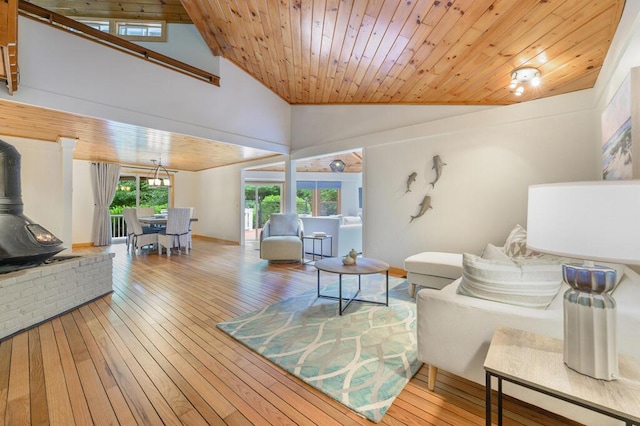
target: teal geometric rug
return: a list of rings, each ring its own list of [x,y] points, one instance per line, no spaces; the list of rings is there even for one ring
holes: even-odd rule
[[[317,298],[317,288],[226,322],[218,323],[219,328],[277,365],[370,420],[379,422],[400,392],[422,365],[417,359],[416,340],[416,316],[415,301],[409,298],[406,280],[389,278],[389,307],[355,302],[339,317],[337,300]],[[384,301],[384,278],[378,275],[362,276],[362,291],[359,297]],[[355,277],[343,277],[343,295],[349,295],[357,285]],[[322,294],[337,295],[337,282],[322,287]]]

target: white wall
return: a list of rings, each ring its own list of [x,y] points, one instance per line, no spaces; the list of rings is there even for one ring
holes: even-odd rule
[[[260,83],[226,60],[220,60],[221,87],[217,87],[154,64],[26,18],[19,17],[20,56],[20,88],[11,96],[5,91],[0,91],[0,96],[9,100],[126,123],[175,132],[282,153],[289,152],[290,136],[290,106]]]
[[[169,23],[167,26],[167,35],[166,42],[133,42],[146,48],[170,57],[219,76],[220,74],[219,61],[219,57],[214,56],[209,48],[206,44],[193,24],[173,24]]]
[[[197,187],[197,194],[198,204],[196,205],[198,218],[197,227],[193,229],[195,234],[231,241],[239,242],[242,226],[241,205],[243,193],[241,174],[241,166],[233,165],[198,172],[199,183]]]
[[[359,136],[412,125],[429,122],[491,108],[486,106],[463,106],[401,105],[325,105],[321,106],[303,105],[292,106],[292,150],[299,150],[305,148],[320,148],[318,152],[326,152],[318,145],[333,142],[338,142]]]
[[[518,223],[526,227],[527,185],[548,182],[591,180],[596,178],[593,165],[598,159],[590,148],[594,141],[596,128],[591,110],[569,111],[548,116],[534,116],[535,109],[545,107],[531,102],[524,105],[514,106],[522,112],[523,121],[501,123],[501,110],[495,110],[486,117],[487,125],[481,128],[468,128],[460,118],[450,133],[420,138],[412,141],[371,147],[365,150],[364,252],[366,256],[383,259],[393,265],[402,267],[404,257],[425,251],[443,251],[480,253],[486,242],[502,245],[510,229]],[[436,177],[432,168],[434,155],[440,155],[446,165],[434,189],[428,184]],[[410,215],[416,215],[425,194],[430,196],[432,208],[410,224]],[[409,193],[405,193],[407,176],[414,171],[419,174]]]
[[[192,232],[196,235],[200,235],[200,231],[201,223],[207,223],[207,217],[202,215],[199,207],[200,201],[198,195],[199,195],[200,179],[199,173],[195,172],[180,171],[174,175],[173,185],[172,189],[173,195],[173,207],[195,207],[196,211],[197,222],[192,223]]]
[[[21,183],[22,199],[24,206],[24,214],[34,222],[39,224],[61,239],[63,227],[63,212],[61,203],[62,195],[62,156],[57,143],[5,136],[1,136],[0,139],[14,146],[21,155]],[[71,247],[70,241],[64,241],[65,247]]]

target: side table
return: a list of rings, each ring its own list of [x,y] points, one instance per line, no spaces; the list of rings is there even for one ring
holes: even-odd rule
[[[607,381],[595,379],[577,372],[566,366],[563,361],[563,341],[545,336],[506,327],[498,327],[495,331],[484,364],[486,375],[486,425],[491,425],[492,410],[491,401],[491,377],[498,378],[498,425],[502,425],[502,380],[507,381],[623,421],[628,425],[640,425],[640,368],[633,358],[628,356],[619,356],[619,376],[617,380]]]
[[[329,245],[330,251],[328,257],[333,257],[332,248],[332,235],[319,236],[309,235],[305,235],[301,238],[303,239],[302,252],[304,260],[306,254],[310,254],[305,251],[304,244],[304,240],[312,240],[312,260],[304,262],[304,264],[313,263],[318,255],[320,260],[324,258],[323,244],[324,240],[329,240]],[[320,254],[316,255],[316,250],[315,252],[316,245],[316,241],[320,241]]]

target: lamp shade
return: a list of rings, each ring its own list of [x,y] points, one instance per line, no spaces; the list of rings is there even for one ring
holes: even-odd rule
[[[580,259],[627,264],[640,264],[640,181],[604,181],[538,185],[529,186],[527,230],[527,246],[532,250]]]

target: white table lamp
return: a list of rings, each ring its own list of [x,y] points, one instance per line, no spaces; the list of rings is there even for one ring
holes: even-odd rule
[[[618,372],[617,333],[615,300],[609,293],[616,284],[616,270],[605,266],[594,265],[593,261],[610,262],[620,264],[640,264],[640,180],[626,181],[603,181],[529,186],[527,233],[527,246],[532,250],[585,260],[583,264],[563,264],[563,280],[572,287],[564,293],[564,362],[571,368],[583,374],[599,379],[614,380]]]

